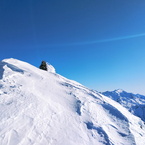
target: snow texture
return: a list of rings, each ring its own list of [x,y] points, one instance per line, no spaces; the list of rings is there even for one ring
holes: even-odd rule
[[[145,126],[142,120],[132,114],[125,108],[113,100],[95,91],[91,90],[76,82],[68,79],[54,72],[55,68],[50,71],[43,71],[25,62],[14,59],[6,59],[0,62],[0,145],[145,145]]]
[[[124,107],[128,109],[128,111],[129,111],[133,114],[139,117],[145,122],[145,96],[138,94],[129,93],[123,90],[119,89],[118,90],[112,91],[108,91],[101,93],[103,94],[114,100],[119,103]]]

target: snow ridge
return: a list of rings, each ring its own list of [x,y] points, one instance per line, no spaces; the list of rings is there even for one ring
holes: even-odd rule
[[[14,59],[7,59],[0,62],[0,133],[0,145],[97,145],[145,145],[145,126],[140,118],[136,117],[118,103],[96,91],[91,90],[76,82],[61,76],[53,71],[47,72],[39,69],[25,62]]]
[[[56,73],[55,69],[51,64],[47,63],[46,62],[47,66],[47,71],[49,72]]]
[[[119,103],[124,107],[128,109],[129,111],[130,112],[136,116],[140,117],[145,123],[145,96],[138,94],[129,93],[123,90],[117,89],[119,90],[112,91],[108,91],[101,93],[104,94],[106,96],[107,96],[112,99]]]

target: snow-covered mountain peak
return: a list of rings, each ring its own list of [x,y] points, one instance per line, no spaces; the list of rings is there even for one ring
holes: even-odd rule
[[[125,92],[125,91],[121,89],[117,89],[113,92],[115,92],[119,94]]]
[[[7,72],[6,69],[7,68],[11,69],[11,71],[14,71],[17,72],[15,71],[19,72],[17,71],[21,72],[25,71],[26,72],[33,71],[31,72],[39,71],[37,70],[39,69],[34,66],[26,62],[21,61],[17,59],[12,58],[8,59],[5,59],[0,62],[1,68],[4,68],[2,69],[6,71],[2,71],[6,73]],[[50,63],[46,63],[47,67],[47,72],[54,73],[56,73],[55,69]],[[1,75],[3,74],[2,72]]]
[[[140,118],[133,115],[118,103],[100,93],[93,91],[74,81],[68,79],[56,73],[47,72],[33,66],[25,62],[14,59],[7,59],[0,62],[0,145],[71,145],[145,145],[145,126],[143,122]]]
[[[23,61],[21,61],[17,59],[11,58],[7,58],[9,59],[3,59],[1,62],[14,65],[24,67],[22,66],[31,65]]]

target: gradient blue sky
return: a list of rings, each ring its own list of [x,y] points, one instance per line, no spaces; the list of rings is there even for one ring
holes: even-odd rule
[[[90,88],[100,91],[112,90],[120,88],[130,92],[145,94],[145,0],[0,0],[0,59],[10,58],[14,58],[22,60],[39,67],[41,60],[45,60],[53,65],[58,73],[66,77],[77,81]]]

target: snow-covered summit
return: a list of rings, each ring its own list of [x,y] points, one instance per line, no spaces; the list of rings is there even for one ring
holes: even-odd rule
[[[0,62],[0,145],[145,145],[145,126],[142,120],[132,114],[118,103],[100,93],[93,91],[74,81],[68,79],[54,72],[44,71],[29,64],[15,59],[7,59]]]
[[[124,92],[125,91],[121,89],[117,89],[113,92],[119,93],[119,94]]]
[[[35,67],[25,62],[13,58],[10,58],[10,59],[4,59],[4,60],[2,60],[3,63],[7,63],[12,65],[20,66],[23,67],[23,69],[25,69],[25,66],[33,67],[34,68]],[[51,64],[47,62],[46,64],[47,64],[47,70],[48,72],[52,72],[53,73],[57,72],[55,71],[55,68]],[[27,69],[27,68],[26,68]],[[26,71],[27,71],[27,70]]]

